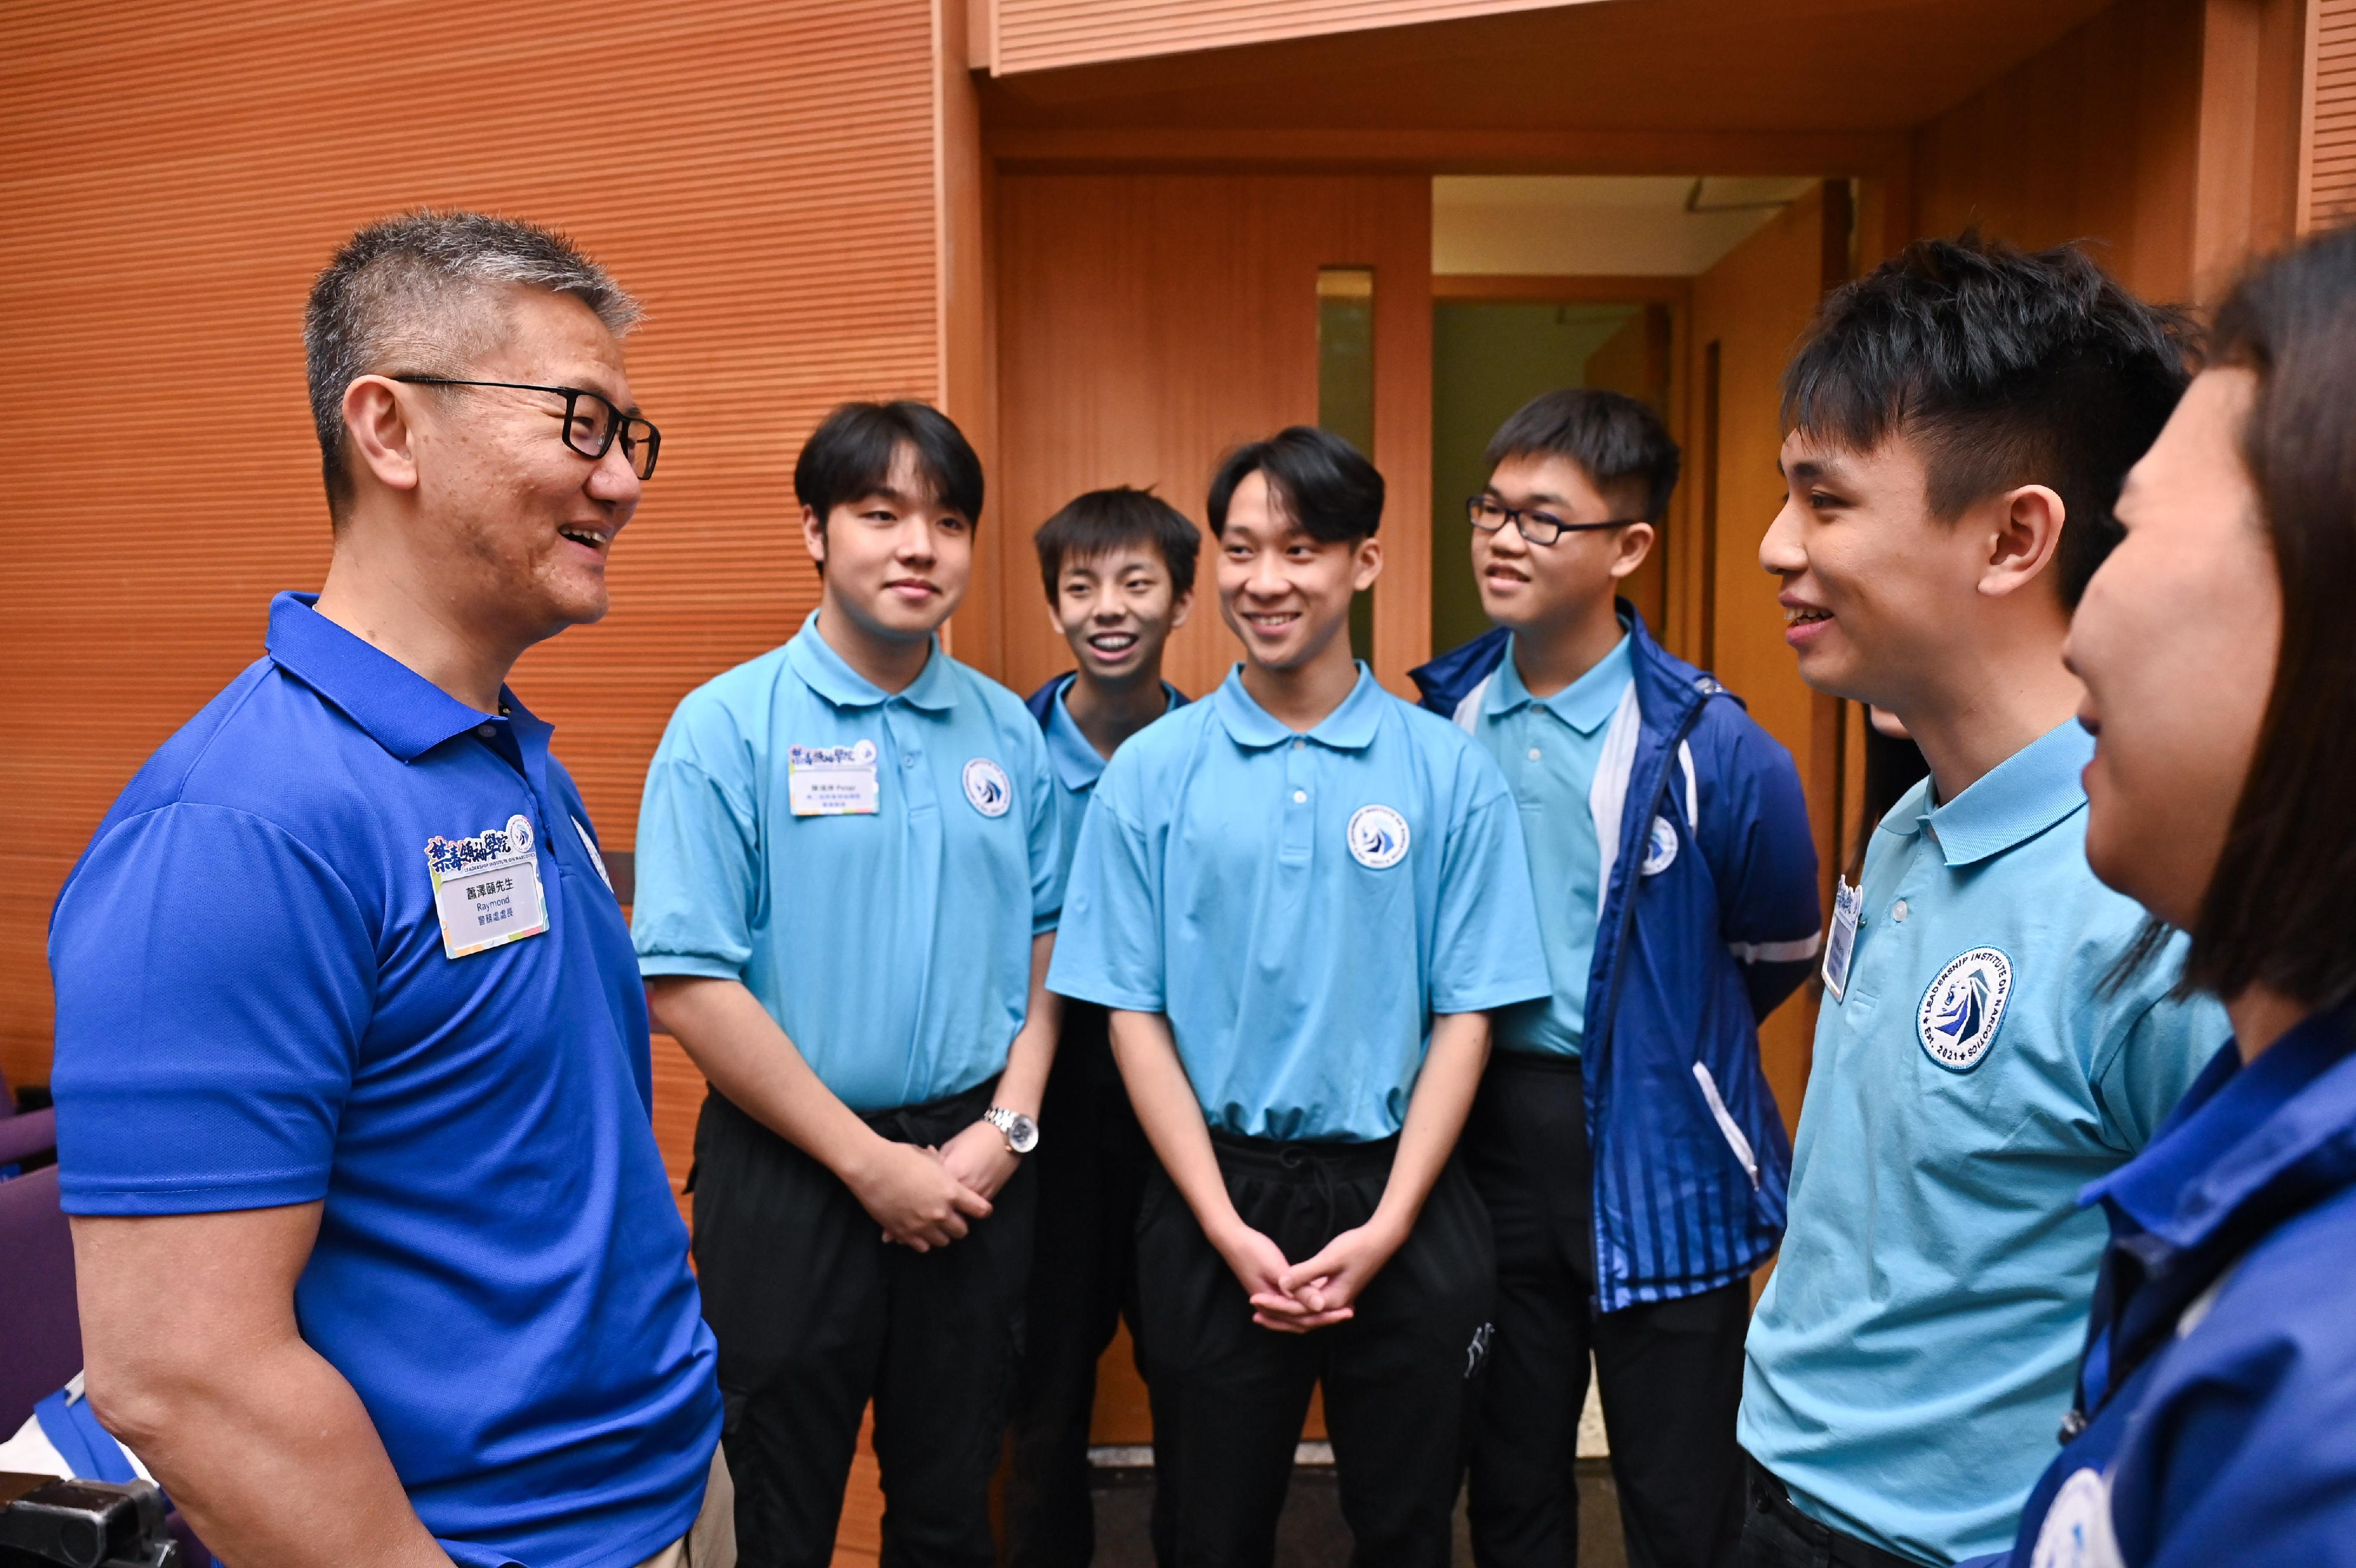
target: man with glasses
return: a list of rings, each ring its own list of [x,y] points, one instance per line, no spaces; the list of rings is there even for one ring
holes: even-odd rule
[[[1578,1555],[1576,1439],[1593,1357],[1631,1563],[1638,1568],[1721,1563],[1740,1530],[1741,1466],[1734,1438],[1751,1273],[1773,1251],[1782,1230],[1789,1144],[1759,1060],[1756,1024],[1807,975],[1819,931],[1815,858],[1794,762],[1714,680],[1659,649],[1617,586],[1645,560],[1679,473],[1679,451],[1649,408],[1609,391],[1565,390],[1540,396],[1508,421],[1489,446],[1490,484],[1467,503],[1474,573],[1494,630],[1414,672],[1428,708],[1451,716],[1499,763],[1520,807],[1553,993],[1495,1015],[1495,1045],[1462,1144],[1495,1229],[1501,1274],[1492,1353],[1471,1448],[1470,1527],[1482,1568],[1563,1567]]]
[[[309,382],[335,537],[324,589],[273,602],[264,653],[153,757],[108,814],[60,895],[52,923],[61,1190],[74,1226],[89,1399],[224,1561],[723,1568],[734,1560],[713,1348],[649,1121],[648,1021],[630,943],[582,796],[550,750],[551,731],[504,684],[527,648],[606,611],[605,561],[653,469],[659,436],[635,410],[620,340],[637,307],[603,269],[553,232],[480,215],[415,213],[362,229],[317,279],[306,316]]]

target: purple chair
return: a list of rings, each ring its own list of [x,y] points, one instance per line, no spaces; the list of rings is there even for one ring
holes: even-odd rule
[[[46,1108],[39,1111],[0,1118],[0,1180],[55,1163],[55,1111]]]
[[[63,1386],[82,1369],[70,1230],[59,1205],[59,1173],[54,1165],[0,1182],[0,1256],[8,1262],[0,1271],[0,1432],[13,1432],[30,1416],[37,1402]]]

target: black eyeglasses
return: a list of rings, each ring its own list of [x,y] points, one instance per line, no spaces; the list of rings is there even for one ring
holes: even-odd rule
[[[1583,523],[1566,522],[1547,510],[1508,508],[1488,495],[1471,496],[1465,504],[1471,526],[1483,532],[1496,532],[1511,521],[1526,542],[1534,545],[1552,545],[1565,533],[1611,529],[1650,521],[1643,518],[1626,518]]]
[[[541,392],[562,396],[565,401],[561,436],[568,448],[594,461],[602,459],[618,438],[626,462],[640,480],[649,479],[656,465],[660,438],[659,430],[642,417],[624,413],[600,393],[581,388],[407,375],[388,378],[403,383],[456,387],[498,388]]]

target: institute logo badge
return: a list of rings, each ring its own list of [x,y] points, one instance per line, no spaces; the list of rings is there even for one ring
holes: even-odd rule
[[[1665,817],[1655,816],[1652,822],[1645,854],[1640,865],[1641,875],[1652,877],[1665,870],[1676,859],[1678,850],[1678,838],[1674,825]]]
[[[1926,990],[1918,1013],[1918,1035],[1924,1050],[1937,1064],[1954,1071],[1969,1070],[1984,1058],[1997,1036],[2008,997],[2012,975],[2008,958],[1994,948],[1974,948],[1950,961]]]
[[[1011,809],[1012,799],[1010,781],[1001,768],[991,759],[978,757],[968,762],[961,772],[964,793],[975,810],[987,818],[1001,818]]]
[[[2111,1487],[2104,1476],[2092,1468],[2080,1468],[2068,1478],[2052,1501],[2032,1552],[2031,1568],[2124,1568],[2124,1560],[2112,1522]]]
[[[1346,829],[1349,850],[1358,863],[1371,869],[1385,869],[1398,864],[1408,854],[1410,834],[1408,822],[1398,811],[1385,805],[1366,805],[1353,813]]]

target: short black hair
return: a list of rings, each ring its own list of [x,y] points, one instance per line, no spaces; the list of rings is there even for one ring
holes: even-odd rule
[[[832,509],[876,493],[888,486],[902,447],[913,453],[916,471],[931,489],[931,499],[962,515],[969,523],[979,526],[985,496],[981,462],[955,424],[931,406],[915,400],[846,403],[832,410],[806,441],[795,465],[794,488],[798,500],[815,513],[822,528]]]
[[[1511,416],[1490,441],[1483,456],[1492,469],[1511,458],[1553,456],[1570,461],[1600,490],[1626,491],[1639,497],[1644,520],[1657,523],[1663,519],[1681,471],[1681,452],[1657,414],[1644,403],[1622,393],[1598,388],[1566,388],[1540,394]]]
[[[1042,524],[1033,536],[1044,585],[1050,603],[1057,598],[1059,575],[1066,560],[1098,556],[1125,546],[1148,546],[1160,553],[1171,578],[1173,600],[1192,590],[1195,577],[1200,539],[1198,529],[1171,504],[1147,490],[1124,486],[1086,492],[1071,500]]]
[[[1378,470],[1355,447],[1338,435],[1311,425],[1292,425],[1266,439],[1239,446],[1224,457],[1211,485],[1206,509],[1213,535],[1223,535],[1229,504],[1238,485],[1252,473],[1261,473],[1274,500],[1298,526],[1313,539],[1329,542],[1357,541],[1375,534],[1380,521],[1387,487]]]
[[[2139,301],[2072,243],[2030,253],[1968,229],[1954,240],[1923,240],[1828,296],[1783,378],[1783,423],[1861,454],[1902,433],[1922,446],[1931,513],[1950,521],[1976,501],[2019,485],[2047,484],[2062,498],[2067,518],[2055,560],[2062,604],[2072,608],[2121,532],[2112,513],[2126,472],[2153,443],[2186,386],[2192,328],[2182,313]]]

